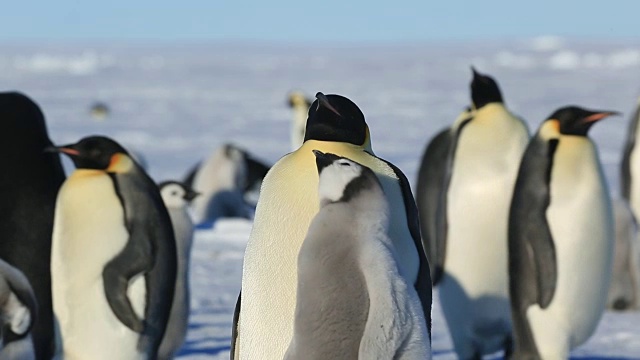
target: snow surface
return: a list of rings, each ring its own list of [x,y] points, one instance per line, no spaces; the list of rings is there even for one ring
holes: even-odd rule
[[[557,107],[569,104],[624,112],[625,116],[607,119],[590,131],[600,149],[600,154],[613,195],[618,195],[618,165],[628,121],[640,92],[640,45],[631,41],[588,42],[549,36],[521,41],[398,45],[313,45],[215,44],[162,45],[152,44],[4,44],[0,56],[0,89],[23,91],[40,104],[46,116],[52,139],[58,144],[73,142],[89,134],[107,134],[144,155],[156,180],[181,178],[192,165],[224,142],[232,141],[271,164],[288,151],[290,111],[286,106],[286,93],[297,88],[311,95],[318,91],[347,95],[361,107],[370,126],[375,153],[399,166],[415,186],[418,163],[427,140],[439,129],[450,124],[469,100],[470,65],[497,77],[508,106],[527,120],[532,130]],[[193,306],[188,337],[180,359],[227,359],[233,309],[240,286],[242,258],[251,223],[244,220],[220,220],[212,230],[197,230],[193,256],[192,280]],[[623,314],[606,313],[594,337],[571,354],[576,359],[640,359],[640,312]],[[436,359],[454,359],[450,339],[435,295],[433,348]],[[90,117],[91,104],[100,101],[109,104],[112,114],[102,122]]]

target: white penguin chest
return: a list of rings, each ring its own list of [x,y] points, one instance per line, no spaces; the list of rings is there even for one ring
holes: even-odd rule
[[[106,300],[102,274],[105,265],[121,252],[128,240],[128,233],[125,227],[123,207],[116,194],[111,178],[101,172],[86,170],[76,170],[62,186],[57,199],[53,236],[51,269],[52,273],[52,290],[54,310],[60,326],[65,356],[71,358],[99,358],[99,353],[112,358],[118,355],[129,357],[136,353],[137,334],[125,327],[114,315]],[[145,304],[145,282],[143,276],[139,276],[130,283],[128,294],[130,300],[138,316],[143,317]],[[116,355],[114,349],[119,351]]]

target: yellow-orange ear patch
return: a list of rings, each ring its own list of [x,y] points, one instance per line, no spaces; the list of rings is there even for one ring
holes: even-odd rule
[[[559,120],[555,119],[550,119],[545,121],[541,127],[540,132],[539,132],[542,137],[546,139],[552,138],[556,138],[560,136],[560,124]]]
[[[133,162],[129,156],[123,153],[116,153],[111,156],[110,162],[108,167],[106,170],[107,172],[116,173],[124,173],[129,171],[133,166]]]

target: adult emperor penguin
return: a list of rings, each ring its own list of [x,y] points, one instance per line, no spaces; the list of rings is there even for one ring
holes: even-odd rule
[[[51,359],[55,349],[54,322],[51,295],[50,261],[51,253],[51,241],[56,197],[59,189],[65,178],[59,155],[45,152],[44,149],[52,145],[48,135],[44,117],[38,106],[29,98],[19,92],[0,93],[0,120],[2,127],[0,134],[0,153],[2,154],[4,171],[0,172],[0,213],[4,214],[0,220],[0,258],[24,273],[32,287],[39,306],[38,316],[31,332],[37,359]]]
[[[611,203],[595,145],[586,135],[594,123],[614,113],[607,111],[590,111],[572,105],[555,111],[542,125],[527,147],[520,166],[509,217],[509,279],[515,343],[514,359],[566,359],[572,349],[586,341],[594,331],[604,310],[611,276],[614,239]]]
[[[311,100],[306,97],[301,91],[294,91],[289,94],[288,101],[289,107],[293,110],[293,114],[290,131],[291,150],[295,151],[303,144],[305,136],[305,127],[309,108],[311,104]]]
[[[440,257],[429,259],[436,262],[435,268],[444,269],[439,284],[442,309],[450,331],[456,353],[460,359],[476,359],[483,355],[503,349],[509,353],[511,346],[511,329],[507,267],[507,224],[510,202],[520,160],[528,141],[528,131],[525,123],[506,108],[497,83],[492,77],[478,73],[472,68],[471,96],[474,112],[473,117],[462,120],[457,126],[455,136],[452,141],[440,207],[442,212],[436,240]]]
[[[172,225],[157,186],[119,144],[106,137],[92,136],[84,138],[77,143],[52,149],[69,155],[77,168],[63,185],[57,198],[52,249],[51,271],[54,309],[61,333],[64,357],[75,359],[155,359],[169,316],[176,278],[176,248]]]
[[[288,360],[307,359],[431,359],[431,353],[426,321],[419,297],[414,288],[399,274],[399,262],[403,261],[394,257],[394,245],[387,234],[389,207],[378,178],[370,169],[348,159],[314,150],[319,176],[319,194],[320,210],[313,219],[298,256],[298,281],[293,338],[284,358]]]
[[[630,121],[623,153],[620,170],[621,188],[622,197],[628,201],[632,209],[636,219],[640,219],[640,157],[639,152],[640,148],[637,143],[640,139],[640,99],[639,97],[635,112],[634,112]]]
[[[0,346],[0,359],[5,360],[15,359],[26,360],[35,359],[35,351],[30,333],[37,318],[37,303],[34,292],[25,275],[19,270],[0,259],[0,316],[2,327],[1,334],[2,338]]]
[[[158,354],[158,359],[173,359],[175,355],[183,344],[187,333],[190,307],[189,269],[193,235],[193,223],[187,209],[187,204],[199,194],[181,183],[174,181],[166,181],[159,184],[160,193],[169,213],[173,227],[176,242],[177,256],[177,272],[175,290],[169,321]]]
[[[319,210],[318,189],[318,177],[313,150],[332,153],[349,158],[373,170],[381,183],[390,208],[388,235],[397,251],[397,256],[403,260],[400,264],[400,273],[418,292],[430,328],[431,284],[428,264],[422,247],[417,211],[407,179],[399,169],[390,163],[375,156],[371,149],[368,128],[363,114],[353,102],[343,96],[319,94],[309,110],[304,143],[299,149],[284,156],[271,169],[264,180],[253,226],[244,256],[242,287],[234,321],[232,341],[232,356],[238,359],[282,359],[292,338],[296,295],[298,254],[312,219]]]
[[[454,140],[455,140],[458,126],[467,121],[473,116],[472,110],[469,106],[457,117],[452,126],[442,130],[431,139],[426,148],[421,160],[418,173],[416,196],[416,201],[420,217],[421,232],[424,246],[429,263],[432,280],[434,285],[438,283],[443,271],[441,263],[436,267],[437,262],[433,260],[444,257],[444,241],[437,242],[436,228],[441,225],[438,220],[439,206],[445,185],[445,181],[448,177],[449,163]]]

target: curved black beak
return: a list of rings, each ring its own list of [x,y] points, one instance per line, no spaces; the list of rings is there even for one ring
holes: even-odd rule
[[[619,112],[615,111],[595,111],[589,115],[583,118],[582,121],[584,123],[592,123],[601,120],[610,116],[616,116],[623,115]]]
[[[330,103],[328,98],[321,92],[316,93],[316,97],[318,101],[318,105],[316,109],[317,111],[321,106],[325,108],[326,108],[331,111],[337,115],[341,117],[342,116]]]
[[[63,153],[70,156],[79,156],[80,154],[79,150],[74,149],[72,144],[68,145],[66,145],[58,147],[54,146],[54,145],[46,147],[43,152],[58,153]]]

